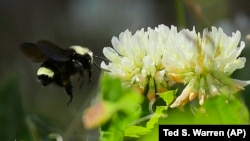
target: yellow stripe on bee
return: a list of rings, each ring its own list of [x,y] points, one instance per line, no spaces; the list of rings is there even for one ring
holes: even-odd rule
[[[45,75],[51,78],[54,76],[54,72],[50,69],[45,67],[40,67],[37,72],[38,77],[40,75]]]
[[[87,48],[80,46],[74,45],[76,46],[70,46],[70,48],[74,50],[77,54],[83,55],[88,54],[91,58],[91,63],[93,63],[93,52]]]
[[[76,53],[82,55],[84,55],[90,51],[88,48],[86,48],[79,46],[71,46],[70,48],[74,50],[75,50]]]

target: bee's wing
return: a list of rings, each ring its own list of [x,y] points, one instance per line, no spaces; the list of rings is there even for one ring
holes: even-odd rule
[[[21,45],[21,51],[29,58],[34,62],[39,63],[40,63],[48,59],[48,57],[42,52],[37,48],[36,44],[27,42],[23,43]]]
[[[68,61],[70,58],[70,52],[67,51],[52,43],[48,41],[44,40],[39,40],[37,43],[37,45],[38,49],[42,51],[46,56],[54,60],[59,61]]]

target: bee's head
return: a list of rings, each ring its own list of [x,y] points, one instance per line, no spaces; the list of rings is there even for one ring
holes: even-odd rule
[[[70,49],[74,50],[74,51],[77,57],[78,56],[79,58],[83,57],[89,60],[89,63],[93,64],[93,52],[87,48],[80,46],[74,45],[76,46],[71,46]]]

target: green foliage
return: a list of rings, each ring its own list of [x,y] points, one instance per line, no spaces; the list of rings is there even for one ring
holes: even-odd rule
[[[30,137],[29,130],[25,122],[25,113],[20,100],[20,94],[18,88],[18,80],[15,76],[9,75],[11,76],[7,78],[2,81],[0,87],[0,126],[1,124],[0,132],[0,136],[1,140],[30,140]]]
[[[147,103],[146,105],[150,105],[150,101],[146,100],[143,95],[129,88],[124,87],[120,79],[112,77],[106,74],[102,77],[101,81],[100,90],[100,101],[93,105],[88,109],[86,111],[84,117],[85,127],[92,128],[96,126],[100,126],[100,141],[120,141],[124,139],[124,137],[139,137],[146,134],[150,133],[157,123],[160,118],[165,116],[164,112],[168,109],[169,105],[173,100],[176,91],[169,91],[164,93],[160,93],[159,96],[161,98],[165,101],[165,106],[156,106],[155,111],[152,113],[142,118],[142,113],[149,113],[149,108],[142,108],[143,101]],[[145,109],[148,111],[143,111]]]
[[[208,99],[205,102],[202,106],[195,106],[191,105],[187,106],[182,110],[176,109],[169,109],[168,112],[168,116],[164,117],[159,120],[158,124],[166,124],[164,125],[171,124],[249,124],[249,114],[247,109],[241,99],[234,97],[226,95],[218,95],[220,96],[215,96]],[[141,141],[147,141],[158,140],[158,127],[155,127],[152,131],[147,134],[146,134],[139,139]]]
[[[177,90],[169,90],[171,91],[167,91],[163,93],[159,93],[158,95],[165,101],[166,105],[168,105],[168,106],[173,102],[175,94],[176,94]]]
[[[127,136],[132,137],[141,137],[139,136],[144,135],[150,133],[151,130],[148,128],[147,128],[140,126],[130,126],[127,128],[126,129],[124,132],[126,133],[123,135]]]
[[[124,137],[139,137],[146,134],[150,133],[157,123],[160,118],[165,116],[166,114],[164,113],[168,108],[171,102],[173,101],[176,91],[169,91],[164,93],[160,93],[158,97],[165,101],[165,106],[156,106],[154,113],[151,114],[145,117],[141,117],[143,112],[142,107],[143,97],[140,93],[134,91],[129,88],[123,87],[120,79],[116,78],[107,75],[103,75],[101,83],[101,90],[100,94],[101,100],[99,103],[105,103],[105,105],[108,103],[112,103],[112,106],[105,106],[104,111],[109,114],[108,118],[101,110],[99,113],[103,113],[101,117],[99,115],[98,117],[99,124],[101,124],[100,129],[101,134],[100,139],[102,141],[116,141],[123,140]],[[148,98],[143,100],[149,104]],[[87,113],[85,117],[89,114]],[[94,117],[90,119],[95,119]],[[99,118],[102,118],[101,121]],[[143,108],[148,110],[147,108]],[[145,111],[148,112],[150,111]]]
[[[160,93],[158,94],[160,98],[161,98],[165,101],[166,105],[167,106],[156,106],[156,110],[152,114],[148,116],[148,121],[146,123],[146,127],[140,126],[132,126],[128,127],[125,131],[125,136],[136,137],[140,137],[141,135],[145,135],[151,132],[153,132],[152,131],[157,123],[158,123],[159,119],[166,116],[167,115],[163,112],[167,110],[170,104],[174,99],[174,94],[175,96],[176,91],[166,91],[168,92]]]
[[[247,107],[244,104],[239,98],[234,97],[230,97],[226,95],[222,95],[214,97],[213,97],[207,100],[202,106],[198,107],[197,111],[194,118],[196,123],[215,124],[245,124],[249,123],[249,116]]]
[[[101,125],[101,126],[100,130],[101,134],[100,140],[105,141],[118,141],[123,139],[123,135],[125,130],[129,125],[130,124],[135,121],[140,117],[141,111],[141,106],[140,106],[143,100],[143,96],[139,94],[134,91],[127,88],[123,87],[121,81],[117,78],[113,78],[107,75],[104,75],[102,79],[101,88],[101,101],[107,103],[112,103],[112,107],[108,108],[113,111],[110,117],[106,123]],[[109,110],[107,109],[107,111],[111,111]]]
[[[101,95],[102,99],[108,101],[113,102],[117,102],[124,94],[125,96],[125,94],[127,90],[124,90],[121,85],[121,80],[117,78],[112,78],[107,75],[103,75],[102,79],[101,80]]]
[[[159,118],[163,117],[164,115],[164,110],[167,110],[167,106],[158,106],[157,105],[156,110],[152,115],[149,115],[149,119],[147,123],[146,122],[146,127],[140,126],[130,126],[124,131],[124,133],[125,131],[124,136],[137,137],[141,137],[139,136],[144,135],[150,133],[154,127],[154,125],[158,123]]]
[[[209,98],[205,102],[202,106],[198,105],[193,105],[197,102],[190,103],[181,110],[176,108],[172,109],[168,108],[173,101],[178,90],[172,90],[157,94],[158,99],[162,100],[164,104],[154,103],[155,109],[153,106],[150,108],[144,107],[143,101],[148,103],[150,106],[150,101],[144,97],[139,93],[123,86],[120,79],[111,77],[105,74],[102,78],[100,95],[101,99],[100,103],[109,103],[105,111],[109,114],[108,118],[102,113],[101,119],[106,117],[105,122],[100,123],[100,141],[122,141],[127,137],[142,140],[142,141],[157,140],[158,126],[160,124],[245,124],[249,123],[249,116],[248,111],[246,107],[242,101],[237,97],[231,94],[225,95],[223,94]],[[146,112],[150,114],[147,115],[142,115]],[[153,108],[155,111],[149,111]],[[142,111],[146,109],[147,111]]]

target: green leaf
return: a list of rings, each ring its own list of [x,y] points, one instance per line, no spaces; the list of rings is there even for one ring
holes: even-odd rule
[[[109,75],[104,73],[104,75],[100,78],[102,78],[101,83],[101,97],[102,99],[107,101],[114,102],[118,101],[119,99],[123,94],[122,90],[121,81],[119,78],[117,78],[110,76]]]
[[[125,132],[125,136],[136,137],[138,137],[142,135],[145,135],[151,132],[151,131],[158,122],[161,117],[164,117],[164,111],[168,109],[168,107],[173,100],[174,100],[174,96],[176,92],[177,91],[166,91],[168,92],[160,93],[159,95],[165,102],[168,105],[166,106],[156,106],[156,110],[155,111],[152,115],[148,115],[148,116],[142,118],[142,119],[147,118],[150,120],[146,123],[146,127],[138,126],[130,126],[126,128]],[[140,120],[139,118],[138,121]]]
[[[167,106],[171,105],[170,104],[170,102],[171,104],[174,99],[175,93],[176,95],[177,90],[170,90],[172,91],[167,91],[163,93],[159,93],[158,95],[164,100]]]
[[[216,124],[245,124],[249,123],[249,115],[247,107],[244,104],[241,100],[237,98],[232,96],[230,97],[226,95],[221,95],[213,97],[212,97],[206,100],[204,104],[200,107],[199,107],[195,116],[195,119],[196,123]]]
[[[108,131],[100,131],[100,141],[122,141],[123,139],[123,135],[121,131],[115,130],[112,130]]]
[[[136,137],[150,133],[151,131],[154,127],[154,125],[158,123],[159,118],[160,118],[165,115],[164,114],[163,111],[167,109],[167,106],[157,106],[156,109],[155,113],[144,118],[148,118],[151,119],[147,122],[146,127],[138,126],[130,126],[126,128],[125,132],[125,136]]]
[[[141,114],[141,106],[140,104],[142,103],[143,99],[142,95],[134,92],[135,91],[127,91],[125,95],[121,97],[117,103],[117,105],[116,105],[118,109],[123,111],[129,114],[133,114],[138,113],[135,115]]]
[[[134,137],[138,137],[142,135],[148,134],[151,130],[147,128],[140,126],[130,126],[128,127],[127,127],[124,134],[125,136]]]
[[[106,103],[111,103],[111,105],[115,108],[111,108],[108,106],[103,106],[109,108],[103,108],[111,111],[109,116],[103,112],[103,117],[107,117],[109,118],[105,118],[105,123],[102,123],[100,129],[101,134],[100,139],[102,141],[122,141],[124,134],[125,131],[129,125],[139,119],[141,115],[141,104],[143,101],[143,96],[129,88],[123,86],[123,85],[120,79],[112,77],[106,74],[102,78],[101,92],[100,90],[101,97],[101,101],[105,102]]]
[[[147,121],[146,127],[149,129],[153,129],[155,124],[158,123],[159,118],[163,117],[164,115],[164,110],[167,110],[168,107],[166,106],[158,106],[157,105],[156,110],[148,122]]]

